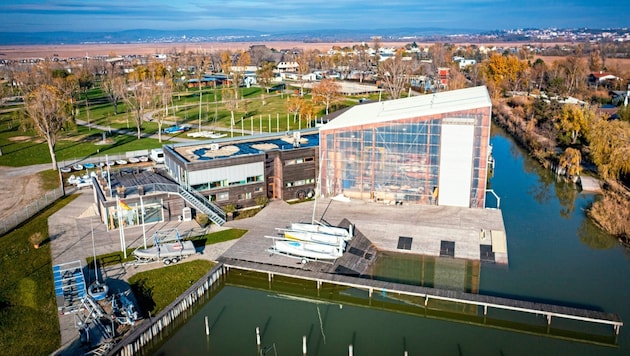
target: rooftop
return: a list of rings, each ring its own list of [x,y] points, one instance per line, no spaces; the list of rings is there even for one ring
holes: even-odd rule
[[[310,147],[317,147],[319,144],[319,134],[314,131],[305,133],[292,132],[249,136],[238,139],[233,138],[207,141],[192,144],[188,143],[175,145],[171,146],[173,150],[189,162],[202,161],[207,161],[244,155],[258,154],[273,150],[289,150],[297,148]]]
[[[320,131],[349,127],[359,125],[378,123],[413,117],[438,114],[486,107],[491,107],[491,101],[485,85],[471,88],[410,97],[396,100],[377,102],[354,106],[331,122],[320,127]]]

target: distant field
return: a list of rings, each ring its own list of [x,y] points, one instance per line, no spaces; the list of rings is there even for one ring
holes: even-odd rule
[[[621,73],[626,73],[630,72],[630,58],[610,58],[606,60],[606,65],[609,70],[617,70]],[[563,58],[565,58],[561,56],[535,56],[534,59],[541,58],[545,63],[550,64],[554,62]]]
[[[290,49],[294,48],[328,50],[334,45],[341,46],[352,46],[362,42],[324,43],[284,42],[242,42],[222,43],[166,43],[144,44],[93,44],[71,45],[46,45],[0,46],[0,59],[41,58],[56,56],[61,58],[104,55],[115,55],[167,53],[175,49],[179,52],[186,51],[203,51],[210,52],[230,50],[245,50],[254,45],[264,45],[269,48],[282,49]],[[399,42],[397,43],[382,43],[381,46],[392,46],[399,47],[407,42]]]
[[[298,48],[303,49],[317,49],[323,51],[329,50],[332,46],[349,47],[362,43],[361,41],[349,42],[308,43],[296,41],[274,42],[238,42],[190,43],[163,43],[141,44],[90,44],[68,45],[16,45],[10,46],[0,45],[0,59],[45,58],[56,56],[63,58],[88,56],[107,55],[148,54],[171,52],[174,48],[178,51],[202,51],[211,52],[229,50],[245,50],[254,45],[264,45],[269,48],[282,49]],[[489,44],[473,43],[478,46],[484,45],[488,47],[494,46],[501,47],[521,46],[526,43],[508,42],[487,43]],[[381,47],[400,47],[413,41],[412,40],[395,42],[380,42]],[[433,45],[433,42],[416,42],[418,46],[424,47]],[[545,46],[554,46],[561,43],[545,43]],[[470,42],[460,42],[463,46],[471,44]]]

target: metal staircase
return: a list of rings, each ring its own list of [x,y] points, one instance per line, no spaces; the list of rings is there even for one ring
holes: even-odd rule
[[[188,190],[181,186],[179,186],[178,190],[178,194],[189,203],[193,205],[197,209],[201,212],[207,215],[209,219],[218,225],[223,225],[227,221],[225,212],[217,206],[200,194],[194,191]]]

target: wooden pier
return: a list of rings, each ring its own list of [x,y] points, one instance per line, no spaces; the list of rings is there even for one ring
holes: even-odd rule
[[[483,316],[487,316],[489,308],[499,309],[546,316],[547,326],[551,327],[552,319],[557,318],[609,325],[613,327],[615,336],[619,335],[620,329],[623,323],[620,317],[616,314],[564,306],[541,303],[448,290],[423,287],[383,281],[353,277],[344,275],[310,271],[298,268],[290,268],[282,266],[264,265],[258,263],[240,260],[231,260],[223,259],[223,266],[227,269],[237,269],[267,274],[270,283],[275,276],[301,279],[315,282],[318,290],[324,282],[368,291],[370,300],[374,292],[380,293],[405,295],[423,298],[425,309],[431,300],[437,300],[472,305],[483,308]]]

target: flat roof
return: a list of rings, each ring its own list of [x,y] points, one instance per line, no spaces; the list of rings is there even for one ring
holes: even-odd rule
[[[476,87],[417,96],[400,99],[370,103],[354,106],[328,123],[320,127],[320,131],[391,121],[413,117],[425,116],[492,106],[486,86]]]
[[[319,135],[316,131],[310,130],[310,132],[300,132],[299,136],[295,136],[293,132],[257,135],[253,136],[245,136],[238,139],[227,139],[203,141],[194,143],[179,144],[170,146],[172,149],[189,162],[208,161],[216,159],[229,158],[244,155],[259,154],[267,151],[276,150],[289,150],[307,147],[317,147],[319,144]]]
[[[226,222],[224,226],[248,229],[247,233],[231,248],[224,253],[222,257],[290,267],[296,266],[296,259],[284,256],[271,254],[266,250],[273,245],[273,240],[264,236],[278,236],[278,228],[285,228],[295,222],[310,222],[315,209],[315,218],[319,220],[324,213],[324,219],[334,225],[340,224],[344,219],[355,225],[355,229],[371,242],[378,251],[384,251],[441,257],[441,242],[446,241],[454,243],[454,253],[452,257],[471,260],[487,260],[483,254],[484,249],[493,252],[492,260],[498,264],[508,264],[508,252],[506,234],[501,210],[495,209],[468,208],[414,204],[399,206],[352,199],[348,202],[333,201],[329,198],[319,198],[316,207],[314,201],[291,205],[283,201],[273,201],[255,216],[251,218]],[[407,249],[400,249],[399,244],[400,237],[406,237],[411,239]]]

